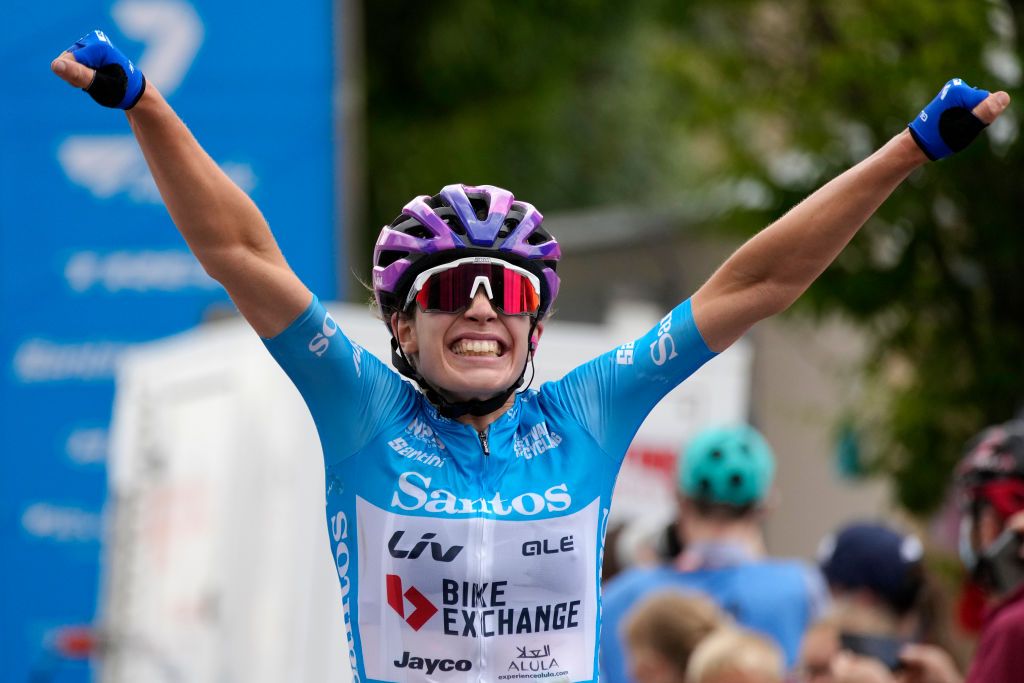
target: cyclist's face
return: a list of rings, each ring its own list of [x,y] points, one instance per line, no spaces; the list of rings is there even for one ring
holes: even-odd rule
[[[425,313],[416,309],[410,318],[396,320],[394,327],[406,356],[413,357],[418,372],[432,385],[446,391],[451,399],[463,400],[487,398],[510,386],[517,380],[525,365],[529,351],[529,333],[531,318],[527,316],[510,316],[497,313],[482,289],[477,292],[471,305],[461,313]],[[538,325],[535,336],[539,337],[543,325]]]

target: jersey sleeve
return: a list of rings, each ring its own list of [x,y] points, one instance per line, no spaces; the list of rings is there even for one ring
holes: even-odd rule
[[[282,332],[271,338],[262,340],[267,349],[292,381],[304,399],[316,424],[328,463],[342,459],[359,450],[383,428],[389,418],[402,413],[407,404],[412,401],[415,390],[378,359],[353,342],[345,335],[320,301],[314,296],[308,308]]]
[[[688,298],[664,317],[647,333],[574,369],[559,381],[546,384],[541,389],[589,431],[606,452],[616,458],[621,459],[644,419],[663,397],[716,354],[708,348],[693,319],[691,302]]]

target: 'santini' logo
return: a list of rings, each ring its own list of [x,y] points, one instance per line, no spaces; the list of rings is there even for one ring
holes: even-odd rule
[[[438,609],[415,587],[411,586],[403,592],[402,581],[398,575],[386,574],[387,600],[390,607],[403,618],[410,627],[417,631],[437,613]],[[405,600],[409,601],[414,608],[413,612],[406,617],[405,610]]]

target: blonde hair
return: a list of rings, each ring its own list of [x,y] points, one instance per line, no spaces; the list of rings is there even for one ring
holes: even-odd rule
[[[668,590],[653,594],[641,602],[630,612],[622,629],[630,650],[645,646],[656,652],[682,674],[686,671],[692,653],[702,639],[723,625],[727,617],[709,598],[697,593],[686,594],[678,591]]]
[[[779,647],[764,637],[746,629],[730,626],[716,631],[703,640],[692,653],[686,677],[687,683],[710,683],[722,674],[748,674],[751,680],[760,683],[783,683],[785,675],[784,657]]]

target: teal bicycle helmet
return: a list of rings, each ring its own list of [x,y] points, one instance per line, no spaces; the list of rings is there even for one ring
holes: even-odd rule
[[[682,452],[679,470],[679,487],[684,495],[699,502],[745,507],[758,503],[768,494],[774,476],[775,460],[771,448],[760,433],[748,424],[706,429],[691,439]]]

